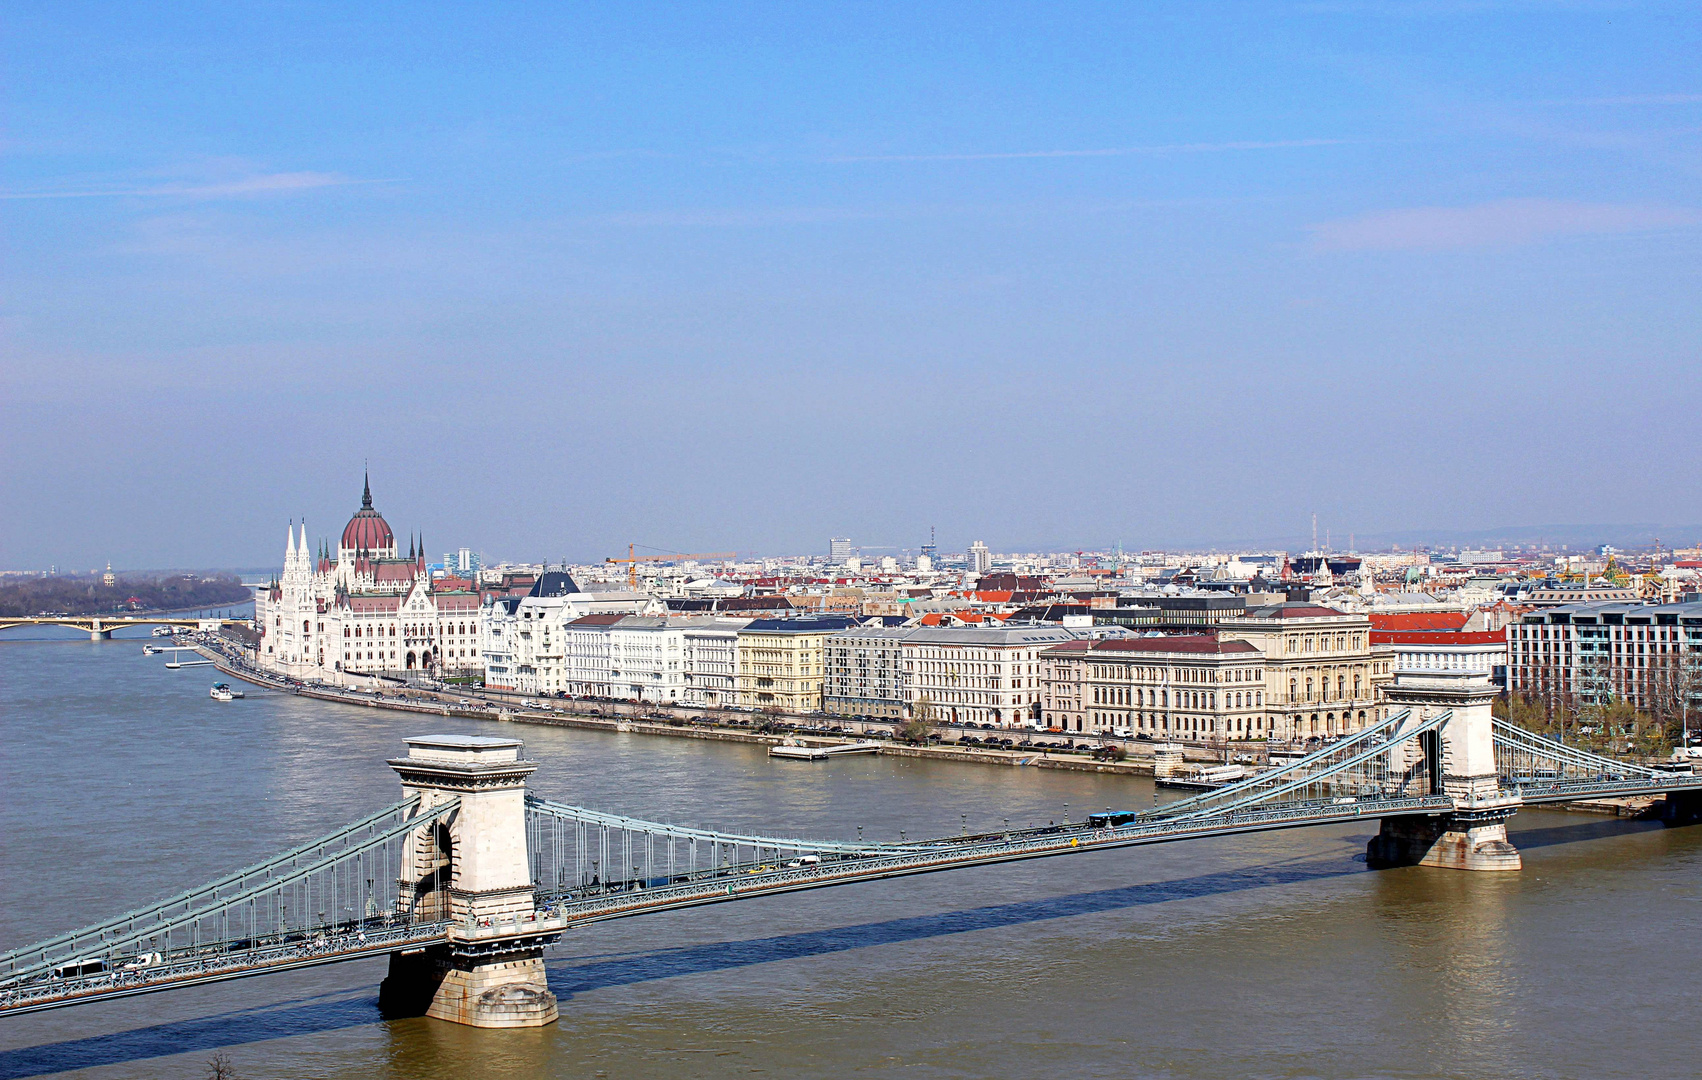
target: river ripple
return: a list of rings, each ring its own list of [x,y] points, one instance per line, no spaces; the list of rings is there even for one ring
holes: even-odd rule
[[[201,1077],[212,1052],[227,1052],[242,1077],[717,1077],[734,1075],[964,1077],[1636,1077],[1696,1075],[1702,832],[1533,810],[1513,822],[1527,869],[1513,876],[1364,868],[1367,827],[1319,829],[1085,855],[790,895],[605,924],[571,936],[549,959],[564,1019],[544,1031],[485,1032],[424,1020],[381,1023],[374,1008],[382,961],[342,965],[0,1021],[0,1079],[55,1072],[92,1077]],[[396,799],[396,778],[383,763],[409,734],[498,731],[490,722],[421,717],[250,690],[246,701],[223,704],[208,699],[209,669],[169,672],[131,641],[0,641],[1,948],[145,902],[285,848]],[[814,763],[771,762],[759,747],[510,725],[541,765],[533,787],[551,798],[642,816],[752,831],[883,839],[1039,822],[1152,802],[1147,780],[873,757]]]

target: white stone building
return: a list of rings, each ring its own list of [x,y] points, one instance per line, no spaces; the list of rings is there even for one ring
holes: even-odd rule
[[[257,666],[292,678],[341,684],[370,681],[374,677],[402,679],[423,675],[470,675],[481,671],[477,595],[459,589],[435,590],[426,569],[423,540],[411,540],[408,556],[400,556],[392,530],[375,509],[367,483],[361,505],[344,529],[334,551],[324,542],[311,551],[305,525],[289,529],[282,573],[256,596]]]
[[[718,707],[735,704],[737,699],[738,634],[752,619],[711,617],[685,620],[683,633],[685,668],[684,702],[695,705]]]
[[[952,723],[988,723],[1001,727],[1016,727],[1040,717],[1043,690],[1041,652],[1076,637],[1073,631],[1055,626],[1040,625],[991,629],[928,627],[916,628],[902,640],[907,702],[912,716],[925,698],[936,720]]]
[[[607,691],[606,647],[587,648],[584,636],[571,628],[586,617],[603,617],[602,627],[626,615],[666,610],[660,602],[644,594],[629,591],[583,592],[566,572],[548,570],[541,574],[526,597],[495,597],[481,607],[479,637],[487,655],[485,678],[488,687],[542,695],[610,696]],[[585,671],[582,660],[594,656],[603,657],[594,675]]]

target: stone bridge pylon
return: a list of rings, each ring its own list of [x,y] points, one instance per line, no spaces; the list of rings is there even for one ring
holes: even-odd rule
[[[1480,871],[1520,870],[1522,858],[1507,838],[1506,822],[1523,803],[1519,794],[1503,790],[1495,753],[1492,705],[1498,692],[1485,672],[1439,670],[1434,672],[1402,672],[1385,692],[1390,708],[1410,710],[1404,727],[1417,726],[1445,711],[1449,716],[1438,729],[1423,733],[1391,752],[1404,755],[1408,769],[1427,773],[1429,791],[1450,796],[1455,806],[1449,812],[1383,817],[1379,834],[1368,844],[1367,863],[1374,867],[1417,865]],[[1398,729],[1389,741],[1399,740]]]
[[[538,764],[521,758],[522,742],[510,738],[449,735],[408,739],[409,755],[387,762],[399,774],[405,794],[421,798],[416,819],[423,823],[405,841],[398,884],[398,911],[411,911],[420,921],[447,921],[446,943],[392,954],[389,973],[380,990],[380,1007],[388,1016],[425,1015],[479,1027],[524,1027],[545,1025],[558,1019],[557,1001],[546,987],[542,950],[561,936],[561,925],[536,911],[527,849],[526,780]]]

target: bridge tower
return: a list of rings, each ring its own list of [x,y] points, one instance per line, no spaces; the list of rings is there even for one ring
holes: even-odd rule
[[[535,913],[526,835],[525,781],[538,765],[521,757],[523,743],[514,739],[479,736],[449,735],[407,739],[409,755],[387,762],[400,776],[405,794],[419,795],[421,828],[409,835],[403,851],[397,908],[423,920],[448,921],[447,942],[412,954],[392,954],[389,974],[380,988],[380,1005],[387,1015],[425,1015],[479,1027],[526,1027],[547,1025],[558,1018],[557,1001],[547,988],[542,957],[544,948],[560,937],[560,925],[541,923]],[[446,813],[432,811],[452,798],[460,802]]]
[[[1508,842],[1505,822],[1517,811],[1522,799],[1501,792],[1494,751],[1492,703],[1498,693],[1487,672],[1459,670],[1401,671],[1385,693],[1391,707],[1411,709],[1411,725],[1448,710],[1450,717],[1436,730],[1402,746],[1409,769],[1426,771],[1431,791],[1451,796],[1455,808],[1450,812],[1383,818],[1379,835],[1368,844],[1367,864],[1377,867],[1420,865],[1479,871],[1519,870],[1522,862],[1519,852]]]

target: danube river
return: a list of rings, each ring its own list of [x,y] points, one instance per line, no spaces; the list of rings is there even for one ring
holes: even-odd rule
[[[1315,829],[1076,856],[781,896],[598,925],[570,936],[548,961],[563,1020],[546,1030],[484,1032],[423,1019],[384,1023],[375,1011],[382,961],[347,964],[0,1020],[0,1080],[53,1072],[104,1078],[205,1077],[210,1055],[226,1053],[242,1078],[796,1077],[1679,1077],[1700,1073],[1697,981],[1702,969],[1702,827],[1678,829],[1551,811],[1521,813],[1512,826],[1526,869],[1501,876],[1426,869],[1368,872],[1361,859],[1369,828]],[[1021,824],[1152,803],[1147,780],[873,757],[810,763],[771,762],[760,747],[443,719],[309,701],[248,688],[248,699],[223,705],[208,698],[212,669],[168,671],[135,640],[0,641],[1,949],[120,911],[284,849],[397,799],[397,780],[384,764],[407,736],[443,731],[515,734],[540,764],[533,787],[551,798],[634,815],[786,835],[892,838]]]

